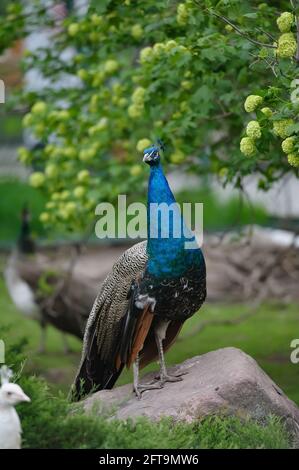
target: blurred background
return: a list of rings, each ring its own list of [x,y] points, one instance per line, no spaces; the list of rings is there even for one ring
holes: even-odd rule
[[[25,67],[23,61],[41,49],[64,48],[59,41],[51,43],[53,29],[66,20],[66,28],[85,18],[89,3],[81,0],[61,2],[38,2],[39,7],[47,7],[55,24],[48,25],[41,14],[22,37],[15,37],[0,56],[0,78],[5,82],[6,104],[0,104],[0,271],[0,337],[10,345],[21,339],[27,357],[25,371],[44,377],[53,391],[68,390],[79,361],[85,322],[90,308],[104,278],[117,258],[133,242],[129,240],[98,241],[89,227],[95,220],[93,204],[88,209],[88,223],[83,231],[81,226],[67,230],[71,222],[66,218],[52,225],[44,214],[53,193],[65,190],[62,185],[45,188],[29,183],[29,177],[42,169],[35,158],[23,163],[18,150],[21,146],[34,154],[52,142],[36,135],[21,123],[34,104],[52,100],[47,74],[41,75],[42,63],[31,61]],[[299,266],[297,237],[299,206],[299,189],[296,175],[287,173],[272,183],[267,193],[258,188],[259,175],[252,170],[242,179],[242,188],[237,188],[233,181],[226,181],[225,187],[217,174],[210,172],[190,171],[188,166],[175,165],[173,160],[167,167],[168,179],[179,202],[204,202],[204,248],[206,252],[208,268],[208,301],[198,314],[187,322],[175,347],[168,354],[168,363],[178,363],[189,357],[227,346],[235,346],[252,355],[289,396],[299,404],[299,366],[290,362],[290,342],[298,336],[299,326],[298,300],[298,272]],[[139,173],[140,154],[136,149],[136,143],[145,133],[131,137],[132,147],[127,151],[134,156],[126,164],[135,167],[133,190],[129,194],[132,200],[145,199],[146,186],[135,181]],[[68,96],[67,101],[72,104],[77,98],[72,92],[81,86],[71,69],[72,80],[54,77],[55,87]],[[20,286],[20,278],[30,287],[38,313],[23,309],[29,297]],[[105,192],[115,192],[114,179],[123,179],[114,170],[105,181]],[[89,55],[89,64],[80,64],[80,68],[89,70],[98,58]],[[0,7],[0,15],[7,15],[6,7],[14,3],[2,0]],[[80,43],[71,45],[83,54],[89,54],[89,49]],[[13,257],[21,245],[27,255],[16,261]],[[120,385],[131,380],[130,372],[124,372],[120,379]],[[104,194],[91,193],[95,203],[106,199]],[[76,175],[90,164],[83,161],[75,170]],[[81,120],[88,119],[89,111],[81,107]],[[113,5],[110,10],[92,14],[112,15]],[[139,51],[141,46],[130,42],[130,48]],[[34,2],[27,2],[28,10],[37,8]],[[150,118],[141,125],[143,129],[150,124]],[[17,17],[19,12],[8,12]],[[206,111],[213,116],[214,109]],[[99,174],[90,166],[97,178]],[[246,84],[243,95],[248,92]],[[61,178],[65,170],[61,167]]]

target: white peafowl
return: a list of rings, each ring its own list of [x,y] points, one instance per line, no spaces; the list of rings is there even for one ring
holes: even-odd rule
[[[11,370],[6,366],[2,366],[0,370],[0,377],[2,385],[0,388],[0,449],[21,449],[21,437],[22,431],[19,417],[15,409],[16,405],[22,402],[31,402],[30,398],[25,394],[20,386],[14,383],[10,383],[9,381],[13,374]]]
[[[52,325],[62,332],[63,341],[65,352],[69,352],[65,333],[69,333],[81,339],[83,338],[86,322],[96,294],[96,288],[67,272],[57,272],[37,262],[34,255],[35,251],[35,246],[30,233],[30,215],[26,206],[22,212],[21,231],[17,246],[9,257],[4,273],[7,288],[11,298],[17,308],[27,317],[39,321],[41,328],[41,339],[39,351],[45,352],[46,328],[48,324]]]

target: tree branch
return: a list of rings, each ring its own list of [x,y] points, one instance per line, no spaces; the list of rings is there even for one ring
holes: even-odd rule
[[[225,16],[221,15],[210,9],[208,9],[209,13],[216,17],[227,24],[231,26],[238,34],[242,36],[250,42],[255,45],[262,47],[270,48],[274,49],[277,47],[272,44],[264,43],[263,43],[257,40],[253,39],[246,33],[239,28],[227,18]]]

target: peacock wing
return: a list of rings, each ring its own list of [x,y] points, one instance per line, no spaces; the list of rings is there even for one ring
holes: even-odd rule
[[[22,280],[26,282],[34,294],[35,301],[39,306],[44,321],[51,324],[60,330],[72,334],[83,340],[84,331],[86,323],[95,298],[97,293],[95,287],[89,285],[89,283],[67,272],[59,272],[51,267],[41,266],[29,260],[22,260],[18,262],[18,272]]]
[[[146,241],[137,244],[125,251],[121,257],[115,263],[110,274],[106,278],[92,308],[87,324],[84,339],[83,349],[81,361],[75,381],[73,393],[77,398],[84,394],[88,393],[94,388],[100,389],[112,387],[120,374],[122,367],[116,368],[116,357],[119,351],[119,346],[121,342],[121,338],[124,328],[124,323],[130,300],[128,297],[132,281],[138,279],[143,272],[147,261],[146,245]]]
[[[17,266],[18,274],[21,279],[26,282],[33,292],[37,292],[39,285],[39,281],[42,275],[43,275],[43,271],[42,267],[38,266],[35,264],[31,262],[26,262],[22,260],[17,262]]]
[[[80,279],[73,275],[69,278],[66,278],[65,284],[56,299],[54,305],[55,309],[64,319],[67,323],[72,334],[74,334],[81,339],[83,339],[86,324],[95,299],[97,294],[97,288],[84,280]]]

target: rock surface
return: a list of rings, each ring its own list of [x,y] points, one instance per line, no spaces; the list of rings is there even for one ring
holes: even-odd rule
[[[252,417],[263,424],[270,414],[282,417],[291,433],[293,434],[296,446],[299,446],[299,409],[265,373],[258,365],[255,360],[237,348],[223,348],[203,355],[197,356],[169,369],[170,373],[181,371],[187,371],[181,382],[171,383],[166,383],[163,389],[145,391],[139,401],[132,392],[132,384],[117,387],[112,390],[104,390],[94,394],[83,402],[84,410],[101,413],[111,411],[113,417],[119,419],[134,418],[140,416],[145,416],[151,419],[157,419],[163,416],[170,416],[177,420],[184,420],[190,422],[208,415],[225,413]],[[152,381],[154,373],[144,375],[142,382]]]

